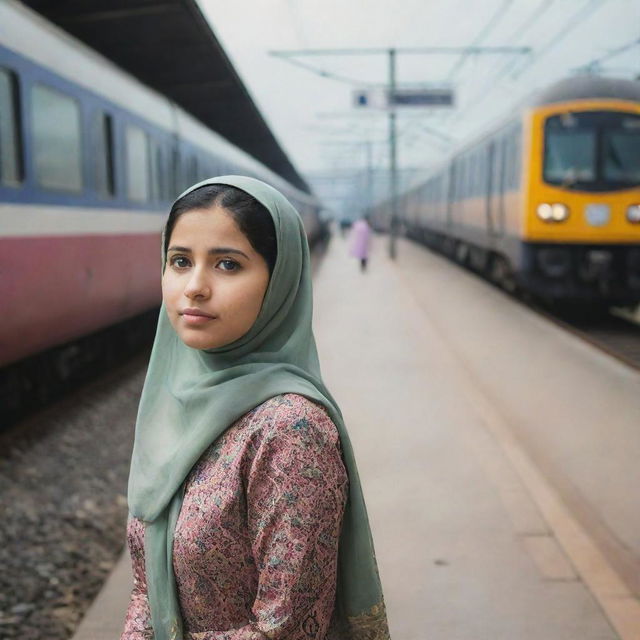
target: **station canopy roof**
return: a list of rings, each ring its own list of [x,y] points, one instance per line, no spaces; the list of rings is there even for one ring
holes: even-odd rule
[[[248,153],[295,186],[309,192],[309,187],[293,166],[260,113],[211,28],[194,0],[22,0],[25,4],[106,57],[148,86],[163,94],[203,123]]]

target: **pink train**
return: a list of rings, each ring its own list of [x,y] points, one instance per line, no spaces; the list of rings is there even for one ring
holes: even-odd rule
[[[0,407],[11,408],[34,391],[47,395],[47,383],[58,375],[64,378],[74,367],[69,362],[86,360],[87,335],[148,312],[154,315],[160,301],[160,234],[171,202],[186,186],[212,175],[238,173],[263,179],[284,192],[301,212],[311,243],[322,232],[317,198],[296,188],[160,95],[134,79],[109,61],[14,0],[0,3],[0,246]],[[46,359],[35,354],[49,353]]]

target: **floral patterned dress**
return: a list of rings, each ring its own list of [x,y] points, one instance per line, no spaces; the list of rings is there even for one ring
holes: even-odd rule
[[[188,476],[184,498],[174,535],[173,562],[186,640],[321,640],[335,636],[334,610],[339,536],[347,493],[348,479],[341,455],[338,431],[322,407],[297,394],[284,394],[268,400],[239,419],[203,454]],[[144,522],[132,517],[128,524],[128,542],[133,564],[134,584],[121,640],[153,639],[147,595],[144,560]]]

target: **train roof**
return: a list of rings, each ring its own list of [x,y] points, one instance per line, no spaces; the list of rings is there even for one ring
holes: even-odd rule
[[[533,95],[529,104],[533,106],[540,106],[555,103],[583,99],[606,98],[640,102],[640,82],[636,81],[588,75],[567,78],[559,81]]]
[[[28,6],[55,24],[97,51],[148,86],[164,95],[200,121],[249,154],[293,185],[306,192],[310,192],[309,186],[296,170],[265,121],[214,33],[194,0],[71,0],[67,2],[52,0],[21,0]]]

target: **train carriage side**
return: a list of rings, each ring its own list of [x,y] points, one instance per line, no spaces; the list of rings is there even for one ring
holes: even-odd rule
[[[522,236],[523,184],[527,168],[522,119],[513,118],[496,130],[458,152],[445,163],[435,168],[427,180],[414,189],[410,210],[403,209],[403,219],[409,236],[449,255],[459,262],[483,271],[518,263]]]
[[[504,125],[458,151],[445,163],[435,168],[428,179],[413,190],[403,217],[408,235],[489,276],[511,290],[518,286],[553,301],[586,302],[602,305],[631,305],[640,301],[640,85],[636,82],[597,78],[570,78],[550,86]]]
[[[86,90],[62,75],[0,44],[0,95],[2,118],[0,185],[0,263],[3,306],[9,310],[0,323],[0,365],[141,313],[155,304],[159,296],[157,243],[165,206],[157,168],[151,172],[145,164],[152,140],[160,150],[170,139],[155,122],[147,121],[121,108],[116,102]],[[145,180],[129,180],[134,172]]]
[[[0,367],[126,319],[159,305],[159,238],[171,200],[188,185],[215,174],[242,173],[260,178],[280,189],[300,207],[309,236],[318,235],[318,202],[310,195],[301,193],[247,154],[232,145],[162,97],[17,2],[0,3],[0,21],[6,28],[0,34],[0,294],[5,312],[0,323]]]

